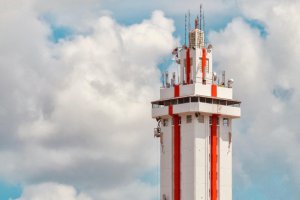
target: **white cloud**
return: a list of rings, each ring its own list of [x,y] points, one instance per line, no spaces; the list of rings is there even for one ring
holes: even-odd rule
[[[52,181],[74,186],[86,190],[98,189],[99,195],[106,195],[105,191],[110,191],[114,188],[121,188],[125,185],[138,185],[139,177],[151,170],[157,165],[157,160],[152,130],[156,123],[151,118],[151,106],[150,101],[158,97],[158,93],[160,73],[157,66],[164,56],[169,55],[177,41],[172,35],[174,28],[172,20],[166,18],[161,11],[154,11],[151,18],[130,26],[122,26],[108,16],[101,17],[93,25],[88,27],[90,34],[84,35],[76,35],[72,38],[55,44],[49,41],[50,30],[48,25],[38,19],[39,13],[34,12],[34,5],[15,5],[21,14],[11,14],[11,9],[3,10],[1,20],[8,22],[0,25],[2,32],[0,38],[1,46],[1,52],[6,52],[0,57],[1,83],[1,92],[4,97],[0,101],[0,120],[3,124],[0,129],[1,141],[0,162],[5,164],[0,169],[0,176],[6,179],[26,184]],[[153,186],[140,187],[149,193]],[[130,194],[124,191],[129,198]]]
[[[94,196],[94,198],[87,194],[75,189],[73,186],[67,185],[51,182],[47,182],[38,184],[30,185],[25,186],[22,193],[20,197],[14,200],[76,200],[82,200],[103,199],[116,200],[123,199],[127,200],[136,199],[142,198],[146,200],[150,200],[155,199],[155,197],[159,196],[158,190],[152,186],[139,181],[137,181],[123,186],[114,188],[110,188],[103,192],[98,192],[100,191],[95,189],[90,190],[86,190]]]
[[[101,15],[107,15],[111,12],[104,11],[101,7],[102,1],[96,0],[62,0],[64,1],[56,0],[49,1],[45,0],[31,0],[34,1],[33,8],[38,14],[39,12],[39,17],[45,19],[53,25],[58,26],[63,26],[69,27],[76,31],[82,32],[86,32],[90,25],[96,22],[96,19]]]
[[[300,151],[299,147],[300,145],[297,126],[298,120],[300,115],[299,110],[299,90],[297,86],[300,82],[298,77],[300,60],[298,55],[299,49],[300,31],[297,25],[300,19],[300,15],[297,11],[300,7],[300,3],[293,1],[266,1],[262,2],[242,1],[241,4],[242,12],[251,19],[259,20],[266,28],[267,36],[260,36],[260,30],[253,27],[248,23],[241,19],[234,19],[222,32],[214,32],[210,34],[210,38],[214,46],[214,59],[219,65],[219,69],[223,68],[236,80],[235,87],[235,96],[243,101],[242,108],[242,118],[239,123],[239,125],[235,130],[235,159],[234,163],[237,163],[235,171],[241,180],[248,184],[251,183],[258,185],[259,181],[270,178],[273,169],[280,169],[282,174],[286,174],[291,185],[299,185],[300,178],[298,169],[300,164],[295,153]],[[267,193],[268,198],[272,195]]]
[[[149,16],[152,11],[157,9],[162,10],[166,13],[166,15],[176,19],[177,28],[182,34],[184,29],[184,16],[190,9],[191,17],[191,23],[193,27],[194,16],[199,15],[200,4],[203,4],[203,9],[205,13],[206,25],[206,29],[217,28],[224,27],[224,24],[231,20],[234,17],[240,15],[239,2],[238,0],[204,0],[200,1],[194,0],[185,1],[177,0],[169,0],[159,1],[161,0],[143,1],[129,0],[125,1],[111,0],[103,0],[101,6],[112,13],[118,20],[124,23],[135,21],[139,21],[148,16]],[[180,38],[184,38],[183,33]]]
[[[174,14],[176,15],[184,13],[189,10],[197,14],[199,13],[200,4],[203,4],[203,8],[205,8],[205,13],[206,11],[208,15],[212,15],[211,11],[220,13],[228,12],[229,10],[236,9],[238,5],[237,1],[233,0],[213,0],[215,1],[204,0],[200,2],[195,0],[188,1],[184,2],[179,0],[168,0],[162,1],[156,0],[147,2],[139,3],[133,0],[126,1],[126,2],[114,0],[113,1],[109,0],[102,1],[102,5],[112,10],[118,9],[121,14],[130,14],[130,8],[135,12],[146,11],[150,9],[155,9],[159,8],[165,11],[169,14]]]
[[[71,186],[54,183],[42,183],[42,184],[26,186],[24,189],[22,194],[20,198],[14,199],[17,200],[67,200],[92,200],[89,196],[83,193],[78,193],[75,188]]]
[[[157,11],[152,14],[151,18],[129,26],[121,25],[108,15],[112,12],[116,17],[127,16],[129,20],[132,15],[147,13],[159,7],[172,16],[180,16],[189,8],[193,8],[192,13],[198,13],[198,2],[161,1],[143,2],[144,7],[135,1],[127,2],[84,0],[70,1],[4,1],[0,8],[0,89],[1,93],[0,106],[0,162],[4,164],[0,168],[0,176],[9,180],[27,184],[53,181],[69,185],[44,184],[25,187],[23,199],[36,192],[36,188],[53,188],[54,194],[60,195],[60,188],[68,193],[71,198],[83,198],[73,187],[79,188],[100,199],[136,199],[145,193],[151,200],[155,187],[140,182],[138,177],[144,172],[152,169],[155,165],[154,144],[151,131],[155,122],[150,120],[150,101],[158,97],[159,71],[156,66],[164,56],[168,55],[177,42],[172,35],[174,28],[173,22],[165,17],[162,12]],[[207,21],[213,24],[239,14],[245,18],[257,20],[265,26],[267,35],[262,37],[259,30],[254,28],[242,18],[235,18],[223,31],[211,33],[210,39],[214,47],[214,59],[218,65],[218,70],[226,69],[228,76],[233,77],[236,97],[243,101],[242,107],[243,117],[235,126],[235,170],[241,182],[248,184],[254,183],[263,177],[267,179],[270,166],[281,165],[286,172],[286,179],[299,187],[300,179],[298,155],[299,149],[298,123],[299,115],[299,70],[300,16],[298,12],[300,5],[295,1],[226,1],[204,1],[205,12],[208,16]],[[56,25],[70,27],[86,34],[75,34],[70,40],[63,40],[55,44],[50,41],[51,31],[50,26],[41,20],[49,14]]]
[[[100,195],[95,192],[95,195],[97,199],[103,199],[116,200],[123,199],[127,200],[138,199],[149,200],[158,199],[156,198],[160,196],[159,191],[157,187],[153,187],[152,185],[149,185],[139,181],[137,181],[120,187],[108,190],[104,193],[100,194]]]

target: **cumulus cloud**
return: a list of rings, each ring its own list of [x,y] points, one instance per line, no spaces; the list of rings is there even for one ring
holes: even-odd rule
[[[239,0],[204,0],[200,1],[194,0],[185,1],[177,0],[169,0],[159,1],[161,0],[143,1],[129,0],[125,1],[109,0],[102,0],[102,7],[111,12],[111,14],[117,18],[125,23],[128,23],[128,21],[139,21],[146,17],[150,15],[153,10],[158,9],[163,10],[167,16],[171,16],[172,18],[176,19],[177,31],[181,33],[180,37],[182,38],[181,41],[183,41],[184,35],[184,15],[190,11],[191,15],[191,21],[193,22],[194,17],[199,14],[200,4],[203,4],[205,14],[206,24],[206,29],[215,28],[220,29],[220,27],[224,27],[225,24],[231,21],[231,19],[241,14],[239,7]]]
[[[71,186],[54,183],[44,183],[42,184],[26,186],[24,189],[22,194],[20,198],[14,199],[17,200],[41,200],[39,199],[48,200],[92,200],[89,196],[83,193],[78,193],[75,188]]]
[[[93,198],[87,194],[75,189],[73,186],[67,185],[51,182],[47,182],[38,184],[30,185],[25,186],[22,193],[20,197],[14,200],[58,200],[82,200],[105,199],[113,200],[126,199],[138,199],[142,197],[146,200],[150,200],[155,199],[155,197],[159,196],[158,191],[152,186],[139,181],[136,181],[122,187],[118,188],[108,188],[105,192],[93,191],[93,189],[87,191],[95,197]]]
[[[36,4],[24,2],[18,4],[7,2],[7,9],[2,9],[0,47],[2,53],[0,59],[1,72],[0,87],[3,97],[0,101],[1,141],[0,161],[5,164],[0,169],[0,176],[11,181],[20,182],[25,185],[25,190],[22,199],[28,199],[30,195],[36,186],[26,189],[26,184],[53,181],[77,187],[86,190],[97,190],[97,195],[111,199],[112,193],[105,197],[105,191],[120,190],[130,184],[132,193],[142,174],[153,169],[157,164],[152,133],[155,121],[151,121],[151,106],[150,101],[158,97],[158,93],[160,72],[157,66],[176,44],[176,40],[172,35],[175,29],[172,20],[166,18],[161,11],[155,11],[150,18],[139,23],[128,26],[122,26],[109,16],[100,17],[95,23],[87,25],[90,33],[83,35],[78,34],[69,39],[54,43],[49,40],[51,32],[49,25],[39,19],[40,13],[36,11]],[[145,192],[150,193],[154,186],[141,183]],[[129,200],[132,196],[129,191],[124,190]],[[17,7],[19,14],[13,12],[12,7]],[[67,188],[70,194],[74,191]]]
[[[106,192],[99,195],[94,195],[97,196],[99,200],[100,199],[106,199],[113,200],[126,199],[130,200],[131,199],[140,199],[151,200],[156,199],[160,196],[158,188],[156,188],[148,184],[146,184],[140,181],[136,181],[124,186],[120,188],[116,188],[108,190]]]
[[[132,18],[131,11],[144,17],[146,12],[159,8],[174,16],[180,16],[189,8],[193,8],[191,12],[198,13],[198,2],[162,1],[147,2],[142,9],[134,0],[123,3],[112,1],[79,0],[73,1],[12,1],[4,0],[0,8],[0,89],[1,93],[0,106],[0,162],[4,163],[0,168],[0,177],[23,184],[25,188],[21,199],[46,199],[50,190],[56,199],[122,199],[154,198],[154,186],[143,182],[139,178],[144,173],[154,168],[156,164],[152,134],[154,123],[150,118],[150,101],[158,97],[159,79],[159,70],[157,66],[178,42],[172,35],[175,30],[172,20],[166,18],[162,12],[158,11],[153,12],[150,18],[129,26],[121,25],[110,16]],[[209,38],[214,47],[214,60],[218,71],[225,68],[227,75],[235,79],[235,97],[243,101],[242,108],[243,117],[234,127],[234,161],[236,184],[243,188],[262,185],[267,188],[260,190],[267,199],[285,198],[296,199],[299,194],[300,177],[298,156],[300,139],[298,133],[299,103],[300,97],[298,88],[300,71],[298,54],[300,40],[299,31],[300,16],[298,12],[300,5],[298,1],[230,1],[204,1],[209,23],[213,24],[240,14],[243,18],[234,18],[223,30],[210,33]],[[52,32],[51,24],[58,26],[67,26],[77,31],[71,37],[54,43],[50,40]],[[265,35],[255,25],[256,21],[263,26]],[[294,186],[290,189],[280,190],[284,185]],[[275,186],[272,182],[280,182]],[[269,181],[274,176],[276,180]]]
[[[67,27],[71,29],[76,32],[86,32],[90,31],[89,26],[96,22],[96,21],[99,16],[110,15],[112,12],[106,11],[102,8],[102,1],[96,0],[63,0],[65,1],[55,0],[50,1],[44,0],[37,0],[39,1],[34,0],[32,6],[33,10],[34,10],[38,13],[39,17],[54,26],[61,27]]]
[[[299,1],[269,1],[259,2],[241,1],[240,5],[245,16],[252,20],[256,20],[264,26],[267,35],[261,35],[261,30],[255,27],[254,23],[238,18],[234,19],[225,29],[219,32],[212,32],[209,37],[214,45],[215,59],[218,69],[226,69],[228,75],[232,76],[236,80],[235,89],[235,96],[243,101],[242,108],[242,118],[235,130],[235,170],[238,182],[258,187],[263,184],[265,189],[260,190],[267,199],[273,198],[280,199],[284,193],[292,198],[300,195],[294,187],[288,187],[287,191],[278,190],[274,194],[274,188],[287,186],[299,186],[300,177],[298,168],[300,164],[295,152],[299,152],[300,140],[297,127],[299,116],[299,90],[296,86],[300,84],[298,76],[300,60],[298,54],[299,50],[299,25],[300,16],[297,11],[300,7]],[[270,181],[270,186],[266,186],[266,180]],[[278,182],[275,186],[271,182]]]

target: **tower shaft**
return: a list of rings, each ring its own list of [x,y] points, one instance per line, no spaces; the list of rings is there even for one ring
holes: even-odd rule
[[[228,84],[224,81],[219,85],[216,84],[217,80],[216,74],[212,71],[212,45],[205,46],[204,37],[204,33],[195,22],[195,29],[189,31],[189,46],[179,47],[173,50],[173,55],[176,56],[179,67],[179,80],[176,84],[177,77],[173,77],[170,85],[167,75],[165,82],[160,90],[160,99],[152,102],[152,117],[158,120],[158,126],[155,130],[155,137],[161,137],[160,174],[160,200],[232,200],[232,122],[234,118],[239,118],[241,114],[240,101],[233,99],[233,79],[228,80]]]

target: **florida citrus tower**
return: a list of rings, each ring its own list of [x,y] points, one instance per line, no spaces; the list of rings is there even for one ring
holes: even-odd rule
[[[195,26],[193,30],[187,30],[188,34],[188,43],[180,47],[174,49],[173,54],[178,66],[178,76],[174,73],[170,74],[167,72],[163,73],[163,85],[160,89],[160,99],[152,102],[152,117],[158,121],[158,126],[154,132],[155,136],[160,138],[160,200],[232,200],[232,138],[234,134],[232,132],[232,120],[240,117],[241,113],[240,106],[240,101],[233,99],[233,79],[226,80],[224,70],[219,78],[213,69],[212,53],[213,55],[212,45],[206,45],[203,27],[203,20],[200,13],[200,19],[197,17],[195,21]]]

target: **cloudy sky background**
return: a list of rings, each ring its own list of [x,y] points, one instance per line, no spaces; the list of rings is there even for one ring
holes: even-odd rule
[[[193,17],[198,13],[199,1],[159,0],[148,1],[88,0],[1,0],[0,17],[0,200],[34,200],[38,199],[77,200],[158,200],[158,167],[159,145],[152,132],[155,123],[151,118],[150,101],[158,98],[160,83],[160,71],[171,66],[170,51],[184,39],[184,13],[190,8]],[[300,138],[299,133],[300,103],[300,55],[300,2],[296,0],[208,0],[203,2],[206,16],[208,38],[214,47],[214,69],[219,73],[223,70],[227,70],[227,75],[235,79],[234,96],[242,101],[242,118],[234,122],[234,199],[255,200],[300,199]]]

